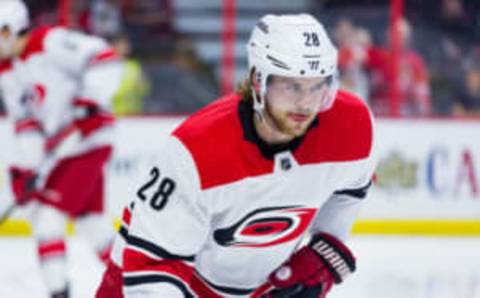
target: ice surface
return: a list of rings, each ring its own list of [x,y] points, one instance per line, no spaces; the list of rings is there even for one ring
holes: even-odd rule
[[[30,238],[0,238],[0,298],[48,298],[40,273],[34,240]],[[71,282],[72,298],[84,298],[93,297],[96,289],[100,281],[104,268],[90,249],[82,240],[74,237],[68,239],[68,249],[69,275]]]
[[[474,298],[480,298],[480,238],[431,238],[409,237],[355,237],[348,243],[356,253],[358,261],[358,271],[341,285],[335,287],[329,298]],[[47,298],[37,264],[34,242],[31,238],[0,238],[0,298]],[[87,245],[80,238],[72,237],[68,242],[70,268],[69,273],[72,283],[72,298],[85,298],[94,297],[95,290],[101,278],[103,268]]]

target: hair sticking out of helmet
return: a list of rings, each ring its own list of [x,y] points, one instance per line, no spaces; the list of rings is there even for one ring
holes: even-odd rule
[[[19,34],[28,29],[29,25],[29,17],[28,10],[24,2],[20,0],[0,0],[0,30],[8,30],[9,34],[8,36],[0,35],[0,47],[3,56],[8,55],[12,52],[14,43]]]
[[[254,75],[253,85],[258,84],[257,88],[252,88],[253,104],[254,110],[262,115],[265,108],[265,97],[268,79],[271,75],[302,78],[332,78],[330,89],[321,106],[319,112],[328,110],[332,105],[338,88],[337,67],[337,50],[328,36],[322,24],[309,14],[299,14],[297,15],[266,15],[257,23],[252,32],[247,46],[248,60],[250,73]]]

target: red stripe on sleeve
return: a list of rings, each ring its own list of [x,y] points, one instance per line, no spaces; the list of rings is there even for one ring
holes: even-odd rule
[[[114,116],[109,112],[101,110],[97,102],[91,99],[85,98],[74,98],[73,105],[77,108],[91,108],[99,111],[85,118],[79,119],[74,123],[81,131],[83,136],[87,136],[97,130],[106,126],[111,126],[115,121]]]
[[[117,60],[120,58],[119,57],[115,50],[110,48],[101,52],[96,55],[91,59],[89,64],[92,65],[93,65],[106,62],[109,61]]]
[[[82,134],[82,136],[86,137],[90,135],[94,132],[104,127],[113,125],[115,121],[114,117],[111,114],[107,113],[103,113],[101,114],[97,114],[93,116],[83,119],[78,120],[76,121],[76,125],[80,130]]]
[[[159,260],[151,258],[142,253],[132,249],[126,248],[123,257],[123,271],[126,273],[139,273],[146,270],[150,275],[152,271],[160,274],[164,274],[175,277],[180,280],[192,290],[199,297],[219,298],[223,297],[209,287],[195,272],[193,267],[179,260]]]
[[[64,255],[66,250],[65,242],[62,238],[61,240],[57,240],[46,242],[40,243],[39,247],[38,248],[39,257],[42,259],[54,256],[63,255]]]
[[[15,125],[15,133],[18,134],[27,131],[34,130],[38,131],[42,131],[42,127],[39,121],[35,119],[31,118],[26,118],[28,119],[23,119],[16,122]]]
[[[123,222],[128,226],[130,225],[131,217],[131,212],[128,207],[125,207],[123,211],[122,218]]]

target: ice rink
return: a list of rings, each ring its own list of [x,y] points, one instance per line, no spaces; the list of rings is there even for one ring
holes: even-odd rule
[[[335,288],[328,298],[480,298],[480,238],[423,238],[401,237],[355,237],[349,242],[358,257],[358,271],[342,285]],[[31,238],[0,238],[0,298],[47,298],[36,263],[34,243]],[[74,237],[69,239],[69,256],[70,268],[69,273],[72,283],[73,298],[85,298],[92,297],[99,282],[103,269],[93,254],[81,239]]]
[[[48,298],[46,291],[42,282],[39,268],[37,264],[36,248],[33,238],[20,237],[16,238],[0,238],[0,298]],[[103,266],[82,239],[74,237],[69,238],[68,249],[69,274],[71,282],[72,298],[81,298],[94,297],[95,290],[100,281],[103,270]]]

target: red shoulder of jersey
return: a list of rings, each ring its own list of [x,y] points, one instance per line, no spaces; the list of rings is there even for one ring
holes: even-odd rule
[[[13,64],[11,59],[7,59],[5,60],[1,60],[0,63],[0,75],[8,71],[13,68]]]
[[[184,144],[193,157],[201,182],[201,188],[205,189],[237,181],[247,177],[253,177],[273,172],[273,160],[264,157],[255,143],[246,140],[239,115],[239,107],[240,99],[238,95],[229,95],[211,104],[190,117],[172,133]],[[367,107],[363,102],[350,94],[339,91],[334,106],[329,111],[319,114],[318,124],[309,130],[294,154],[299,164],[309,164],[327,162],[337,162],[357,160],[368,157],[372,146],[372,121]]]
[[[372,118],[366,104],[361,100],[352,94],[344,91],[339,91],[333,107],[329,110],[318,115],[318,125],[312,128],[306,135],[301,145],[295,153],[295,156],[300,164],[305,164],[327,162],[337,162],[357,160],[367,158],[370,154],[373,143],[373,127]]]
[[[273,162],[263,157],[255,144],[245,140],[238,110],[240,101],[240,96],[232,94],[218,100],[194,114],[176,129],[173,133],[186,147],[192,156],[197,168],[201,183],[202,190],[216,186],[237,181],[245,177],[262,175],[271,172],[273,168]]]
[[[26,47],[20,56],[20,59],[24,60],[28,59],[31,55],[44,51],[44,41],[49,32],[59,27],[57,26],[43,26],[35,29],[30,32]]]

